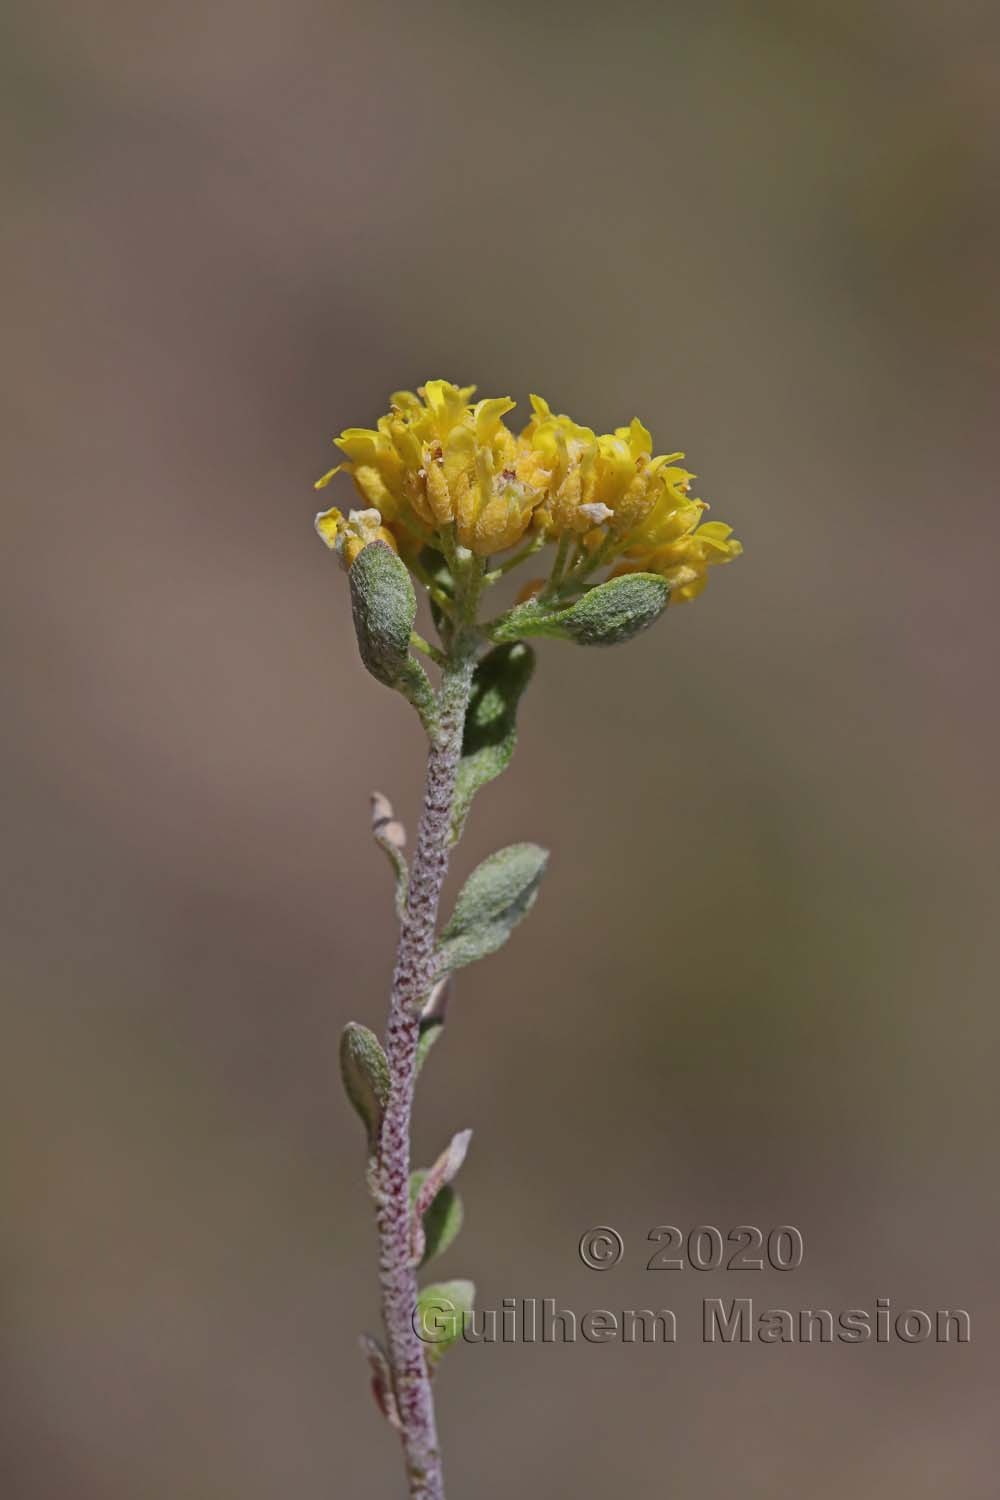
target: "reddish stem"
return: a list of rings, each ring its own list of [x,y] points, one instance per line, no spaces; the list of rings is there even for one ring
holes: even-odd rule
[[[398,944],[385,1046],[390,1072],[390,1092],[381,1130],[375,1180],[383,1313],[407,1466],[410,1500],[443,1500],[444,1491],[433,1399],[423,1346],[413,1326],[418,1286],[412,1261],[409,1194],[410,1134],[420,1010],[432,987],[438,906],[448,864],[453,797],[474,665],[471,649],[457,640],[444,671],[439,698],[439,717],[428,760],[423,808],[409,878],[408,896]]]

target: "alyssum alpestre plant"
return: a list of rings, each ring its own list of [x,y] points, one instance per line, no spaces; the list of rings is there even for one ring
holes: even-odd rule
[[[375,1205],[385,1340],[364,1337],[377,1405],[403,1442],[410,1497],[441,1500],[444,1490],[430,1379],[450,1340],[420,1338],[422,1307],[454,1307],[456,1336],[474,1295],[471,1281],[453,1281],[418,1289],[417,1271],[453,1242],[463,1214],[454,1183],[471,1135],[461,1130],[428,1170],[411,1171],[410,1129],[415,1083],[428,1052],[443,1031],[448,975],[499,948],[533,904],[548,855],[534,843],[518,843],[492,854],[469,876],[445,925],[438,931],[438,906],[451,848],[458,840],[475,793],[505,770],[515,749],[517,708],[535,666],[529,639],[544,636],[584,646],[618,645],[653,624],[668,606],[692,599],[704,588],[709,568],[740,555],[729,525],[706,519],[679,454],[653,456],[651,435],[639,421],[600,436],[532,396],[532,417],[518,434],[505,424],[514,403],[507,398],[472,399],[475,390],[436,380],[413,392],[397,392],[375,429],[348,428],[335,440],[345,459],[316,485],[320,488],[345,471],[365,501],[365,508],[318,514],[315,527],[347,571],[356,636],[363,664],[378,681],[404,695],[419,715],[430,741],[424,799],[412,861],[405,859],[405,834],[385,796],[373,796],[373,834],[393,865],[399,934],[387,1027],[382,1042],[365,1026],[349,1022],[341,1042],[343,1084],[368,1133],[367,1183]],[[489,589],[509,573],[549,554],[550,567],[523,587],[512,607],[488,617]],[[427,593],[439,645],[416,633],[417,585]],[[413,652],[426,657],[440,672],[436,689]]]

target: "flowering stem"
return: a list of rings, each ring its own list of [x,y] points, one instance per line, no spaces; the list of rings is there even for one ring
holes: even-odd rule
[[[450,595],[436,584],[417,556],[411,556],[408,564],[412,573],[425,587],[429,596],[447,616],[451,615],[454,601]]]
[[[420,651],[441,666],[445,664],[447,658],[444,653],[418,633],[411,630],[410,637],[410,646]]]
[[[560,536],[550,578],[540,597],[542,599],[546,599],[557,591],[561,582],[567,559],[572,538],[569,533]]]
[[[554,587],[554,597],[559,600],[581,586],[592,573],[612,559],[615,554],[617,544],[615,538],[608,536],[592,555],[582,552],[575,558],[571,568],[558,586]]]
[[[373,1184],[377,1208],[382,1305],[411,1500],[443,1500],[443,1481],[432,1394],[423,1345],[413,1326],[418,1288],[411,1250],[411,1213],[409,1199],[411,1121],[421,1009],[433,986],[438,905],[447,869],[454,790],[475,663],[476,638],[468,621],[478,590],[478,574],[459,604],[466,623],[456,631],[444,665],[438,699],[438,715],[429,753],[423,805],[397,951],[385,1045],[391,1085],[381,1130]]]
[[[486,582],[491,584],[497,581],[528,558],[532,556],[547,544],[548,538],[544,532],[540,531],[524,546],[484,576]]]
[[[317,482],[323,488],[342,468],[351,476],[366,506],[345,516],[334,506],[314,518],[317,531],[348,573],[354,629],[363,665],[375,680],[405,697],[417,711],[430,742],[423,805],[412,864],[404,856],[405,834],[386,797],[373,796],[372,833],[391,863],[400,929],[386,1031],[381,1043],[366,1026],[349,1021],[341,1037],[340,1062],[345,1091],[366,1129],[369,1187],[376,1209],[385,1347],[367,1334],[363,1340],[377,1405],[403,1441],[411,1500],[443,1500],[443,1478],[429,1374],[460,1326],[434,1329],[447,1337],[428,1359],[418,1321],[417,1263],[450,1244],[462,1215],[451,1181],[463,1160],[470,1132],[460,1130],[427,1173],[411,1173],[411,1121],[416,1078],[427,1049],[441,1033],[450,972],[496,951],[534,902],[548,854],[534,842],[513,843],[485,858],[466,880],[439,940],[438,910],[450,853],[474,795],[506,769],[516,745],[518,705],[535,665],[528,637],[549,636],[588,646],[619,644],[648,627],[674,599],[693,598],[704,585],[708,565],[737,557],[742,549],[723,523],[697,523],[704,503],[690,499],[686,471],[670,467],[682,454],[652,456],[652,438],[640,421],[599,436],[532,396],[533,416],[519,434],[502,420],[514,403],[504,397],[468,402],[475,389],[433,379],[413,392],[398,392],[375,428],[346,428],[335,441],[346,459]],[[477,620],[481,593],[552,542],[556,550],[547,581],[532,580],[496,620]],[[475,1296],[472,1282],[457,1280],[424,1290],[424,1310],[447,1288],[462,1306],[443,1298],[438,1311],[464,1317]],[[426,588],[440,646],[414,630],[418,602],[414,581]],[[420,651],[441,670],[437,692],[412,652]],[[599,587],[592,575],[621,556],[629,560]],[[509,554],[487,573],[488,557]],[[644,562],[663,576],[644,577]]]

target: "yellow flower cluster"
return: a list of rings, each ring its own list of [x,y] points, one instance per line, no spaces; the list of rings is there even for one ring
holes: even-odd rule
[[[539,541],[575,540],[580,554],[615,566],[615,572],[654,571],[671,580],[674,600],[690,599],[702,590],[708,565],[731,560],[742,550],[726,525],[701,521],[706,505],[690,495],[691,474],[677,465],[683,454],[653,456],[651,435],[638,419],[610,434],[599,434],[552,410],[541,397],[531,396],[532,417],[517,435],[503,421],[515,404],[506,397],[471,401],[476,389],[435,379],[414,392],[397,392],[375,429],[348,428],[335,441],[346,459],[317,482],[320,489],[342,470],[350,474],[367,507],[345,518],[336,508],[317,516],[317,528],[328,545],[337,547],[348,567],[363,545],[378,535],[405,554],[446,537],[482,557],[507,550],[531,533]]]

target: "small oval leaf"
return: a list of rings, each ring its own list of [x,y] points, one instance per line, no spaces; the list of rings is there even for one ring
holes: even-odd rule
[[[466,1279],[428,1285],[419,1292],[414,1319],[414,1328],[423,1345],[428,1364],[433,1367],[462,1334],[464,1318],[472,1311],[475,1294],[474,1284]]]
[[[462,1226],[464,1215],[462,1199],[452,1184],[446,1184],[436,1195],[422,1216],[421,1225],[422,1241],[419,1234],[414,1235],[414,1260],[422,1267],[433,1258],[444,1253],[454,1241]],[[411,1206],[415,1206],[417,1198],[428,1176],[427,1170],[421,1169],[411,1173],[410,1186],[410,1196]]]
[[[360,654],[365,667],[378,681],[401,692],[414,706],[429,732],[434,725],[436,708],[433,689],[421,665],[409,655],[410,636],[416,613],[416,597],[408,569],[396,553],[384,541],[376,540],[362,548],[349,570],[353,620]]]
[[[370,1150],[374,1152],[385,1107],[389,1096],[390,1076],[388,1063],[378,1039],[370,1030],[359,1023],[349,1021],[342,1034],[340,1048],[341,1071],[346,1093],[366,1128]]]
[[[653,624],[666,608],[670,595],[670,584],[659,575],[637,572],[613,578],[592,588],[576,602],[559,610],[550,611],[532,601],[516,606],[495,624],[490,634],[497,641],[511,641],[530,636],[572,640],[578,644],[610,646],[627,641]]]
[[[456,1134],[429,1171],[411,1174],[410,1185],[412,1219],[411,1253],[414,1264],[422,1264],[441,1249],[440,1239],[445,1233],[449,1244],[461,1225],[461,1206],[454,1194],[445,1199],[445,1192],[464,1162],[473,1131],[467,1129]],[[451,1228],[447,1219],[456,1211],[459,1221]]]
[[[457,843],[475,793],[502,773],[510,762],[516,743],[516,716],[519,701],[531,677],[535,662],[535,653],[525,642],[518,641],[494,647],[477,665],[465,725],[461,760],[458,769],[452,819],[452,841]]]
[[[499,850],[482,862],[468,879],[460,892],[452,917],[443,932],[439,948],[439,974],[464,966],[498,950],[533,904],[548,857],[547,851],[532,843],[521,843]]]
[[[361,658],[368,671],[385,685],[395,687],[399,682],[408,659],[410,636],[416,613],[416,596],[408,570],[396,553],[384,541],[376,540],[363,547],[351,566],[348,574],[355,629]]]

